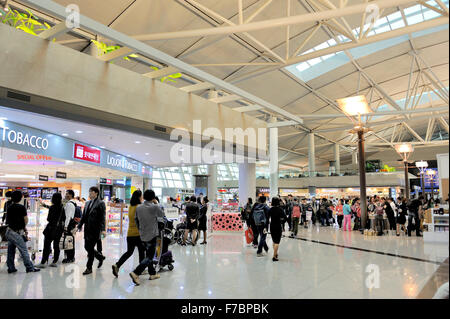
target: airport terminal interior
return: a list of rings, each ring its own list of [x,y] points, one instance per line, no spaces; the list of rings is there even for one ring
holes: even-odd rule
[[[449,0],[0,0],[0,299],[438,299],[449,298]]]

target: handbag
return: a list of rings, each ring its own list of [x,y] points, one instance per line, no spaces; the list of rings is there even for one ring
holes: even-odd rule
[[[249,244],[253,242],[254,236],[253,232],[251,228],[247,228],[245,231],[245,235],[247,244]]]
[[[74,238],[72,234],[65,232],[64,233],[60,240],[59,245],[60,250],[72,250],[74,247]]]

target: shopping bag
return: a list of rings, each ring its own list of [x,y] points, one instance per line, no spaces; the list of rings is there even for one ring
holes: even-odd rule
[[[61,238],[59,244],[60,251],[61,250],[72,250],[74,247],[74,237],[69,233],[64,233]]]
[[[245,235],[247,244],[251,244],[253,242],[254,236],[253,232],[251,228],[247,228],[245,231]]]

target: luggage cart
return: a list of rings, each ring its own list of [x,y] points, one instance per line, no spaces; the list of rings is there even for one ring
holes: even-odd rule
[[[159,238],[157,240],[157,245],[153,262],[154,263],[156,272],[160,272],[166,265],[171,272],[174,268],[173,264],[174,262],[172,257],[172,253],[168,249],[169,246],[174,243],[173,230],[166,227],[164,227],[160,232]]]
[[[33,262],[36,260],[36,256],[39,251],[40,222],[40,205],[36,199],[31,199],[29,203],[30,207],[29,213],[35,214],[36,217],[35,224],[30,227],[27,227],[28,235],[28,240],[26,243],[27,248],[30,258]],[[6,259],[8,247],[8,243],[6,240],[0,242],[0,262],[2,262],[2,256],[5,256],[5,260]],[[20,253],[18,258],[21,258]]]

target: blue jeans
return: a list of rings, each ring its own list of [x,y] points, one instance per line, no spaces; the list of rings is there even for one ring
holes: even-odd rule
[[[155,255],[156,248],[156,244],[157,236],[150,241],[148,242],[143,242],[142,244],[146,252],[146,256],[140,263],[134,271],[134,272],[137,276],[141,275],[144,270],[148,267],[149,273],[149,275],[154,275],[157,273],[156,272],[153,265],[153,259]]]
[[[262,253],[263,247],[267,252],[269,248],[266,243],[267,231],[264,235],[264,229],[266,229],[266,226],[264,225],[257,225],[258,233],[260,237],[259,243],[258,245],[257,254],[258,254]]]
[[[24,240],[21,235],[14,231],[8,229],[6,232],[6,238],[8,239],[8,243],[7,264],[8,270],[12,271],[16,270],[14,261],[15,259],[16,247],[17,247],[22,257],[25,266],[27,271],[31,271],[34,270],[34,266],[30,259],[26,245]]]

